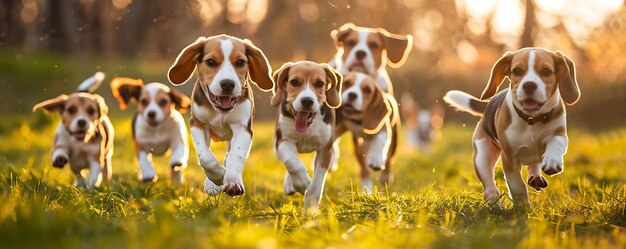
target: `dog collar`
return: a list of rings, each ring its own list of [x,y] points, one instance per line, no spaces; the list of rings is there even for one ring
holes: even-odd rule
[[[536,116],[532,116],[525,113],[521,110],[514,104],[513,105],[513,106],[518,116],[530,125],[534,125],[534,124],[539,122],[546,123],[550,121],[550,118],[554,110],[554,108],[552,109],[548,112],[547,113]]]

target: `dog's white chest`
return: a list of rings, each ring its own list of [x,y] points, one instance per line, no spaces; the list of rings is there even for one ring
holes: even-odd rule
[[[542,160],[543,155],[545,151],[547,139],[552,136],[545,131],[555,130],[550,128],[551,124],[538,123],[533,125],[529,125],[519,119],[515,121],[505,130],[506,140],[510,146],[513,157],[525,165],[540,163]]]
[[[251,116],[251,100],[246,100],[236,105],[234,109],[228,112],[221,112],[216,110],[211,107],[202,107],[195,104],[192,105],[192,115],[204,124],[204,127],[210,131],[212,137],[216,138],[220,141],[230,140],[233,135],[231,125],[234,124],[238,124],[246,126],[250,120]]]
[[[174,133],[179,130],[179,128],[175,122],[171,119],[167,120],[157,127],[153,127],[149,126],[147,122],[140,116],[137,119],[135,130],[136,134],[136,138],[137,143],[147,151],[156,155],[162,155],[166,153],[169,149],[173,138],[177,138],[181,136]]]
[[[296,145],[298,153],[307,153],[319,150],[327,144],[331,138],[331,126],[323,122],[323,116],[318,113],[310,126],[302,133],[297,132],[295,128],[295,120],[290,118],[281,117],[279,120],[279,127],[282,133],[282,139],[293,141]]]

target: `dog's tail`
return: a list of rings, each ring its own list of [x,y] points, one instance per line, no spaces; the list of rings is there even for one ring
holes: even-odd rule
[[[93,76],[88,78],[81,83],[77,88],[77,92],[84,92],[91,93],[95,92],[101,84],[105,78],[105,74],[101,72],[96,72]]]
[[[443,99],[446,102],[456,109],[469,113],[476,116],[482,116],[487,106],[488,102],[482,101],[462,91],[453,90],[447,92]]]

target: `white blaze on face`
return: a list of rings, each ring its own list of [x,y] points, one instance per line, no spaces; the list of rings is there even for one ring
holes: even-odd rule
[[[350,73],[350,68],[353,64],[357,62],[357,58],[356,55],[357,51],[361,51],[365,52],[365,56],[363,60],[364,65],[366,69],[370,74],[376,71],[375,65],[372,53],[367,43],[367,39],[371,32],[367,31],[359,30],[358,35],[359,39],[358,42],[352,49],[344,61],[343,66],[339,66],[340,73],[345,74]]]
[[[315,112],[319,110],[321,106],[317,99],[317,95],[315,93],[313,89],[313,85],[308,79],[305,85],[302,90],[296,97],[292,104],[295,111],[299,112],[304,111],[311,111]],[[312,104],[311,110],[305,110],[305,108],[302,104],[302,99],[304,99],[305,98],[309,98],[313,100],[313,106]]]
[[[165,115],[162,110],[158,103],[157,96],[158,94],[162,89],[163,88],[153,85],[148,84],[145,88],[145,90],[148,94],[150,98],[150,102],[149,103],[144,110],[142,114],[143,118],[146,120],[152,120],[159,123],[165,118]],[[151,112],[155,113],[154,119],[150,119],[147,115]]]
[[[516,92],[516,96],[517,100],[522,101],[529,99],[542,103],[547,102],[546,90],[546,86],[539,75],[535,70],[536,59],[536,55],[534,49],[529,51],[528,65],[526,73],[519,84]],[[537,88],[534,92],[530,94],[526,94],[523,88],[525,84],[528,84],[529,82],[533,82],[537,84]]]
[[[342,93],[342,102],[345,106],[345,104],[350,104],[357,111],[361,111],[363,106],[363,99],[361,87],[362,82],[366,79],[366,75],[357,72],[354,84],[347,89]],[[348,97],[350,93],[354,93],[356,95],[356,99],[353,100],[355,101],[350,101]]]
[[[232,40],[228,39],[224,39],[220,41],[221,49],[224,59],[219,68],[215,76],[209,86],[209,89],[213,95],[218,96],[222,96],[222,89],[220,83],[223,80],[231,80],[235,82],[235,86],[232,92],[232,96],[237,96],[241,94],[242,88],[242,84],[232,63],[230,60],[230,57],[234,48]]]

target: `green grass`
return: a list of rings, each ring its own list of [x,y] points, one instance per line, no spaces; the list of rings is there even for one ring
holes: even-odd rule
[[[359,183],[357,166],[346,138],[343,142],[339,171],[329,174],[320,215],[311,217],[302,216],[302,195],[286,196],[281,192],[285,169],[275,157],[272,148],[273,123],[256,123],[252,150],[244,171],[247,194],[236,198],[225,196],[209,197],[200,190],[204,175],[197,164],[193,148],[185,185],[175,188],[170,185],[165,165],[167,160],[159,158],[155,161],[162,180],[153,185],[137,182],[130,131],[130,117],[113,116],[116,132],[113,181],[94,191],[78,189],[71,186],[73,176],[67,168],[60,170],[51,167],[49,156],[54,128],[58,119],[38,113],[28,117],[0,117],[11,124],[0,127],[0,247],[107,248],[368,248],[624,248],[626,244],[626,189],[623,184],[626,177],[626,128],[595,133],[575,129],[570,131],[570,144],[565,173],[549,178],[550,186],[540,193],[531,193],[532,209],[527,214],[514,211],[507,196],[503,197],[503,207],[493,207],[482,202],[482,188],[473,171],[470,139],[473,127],[448,124],[444,129],[442,137],[431,154],[424,156],[402,145],[394,169],[396,182],[376,195],[365,196],[356,192]],[[224,144],[213,144],[219,159],[224,157]],[[500,167],[497,174],[499,188],[506,191]],[[302,155],[307,166],[313,155]]]

